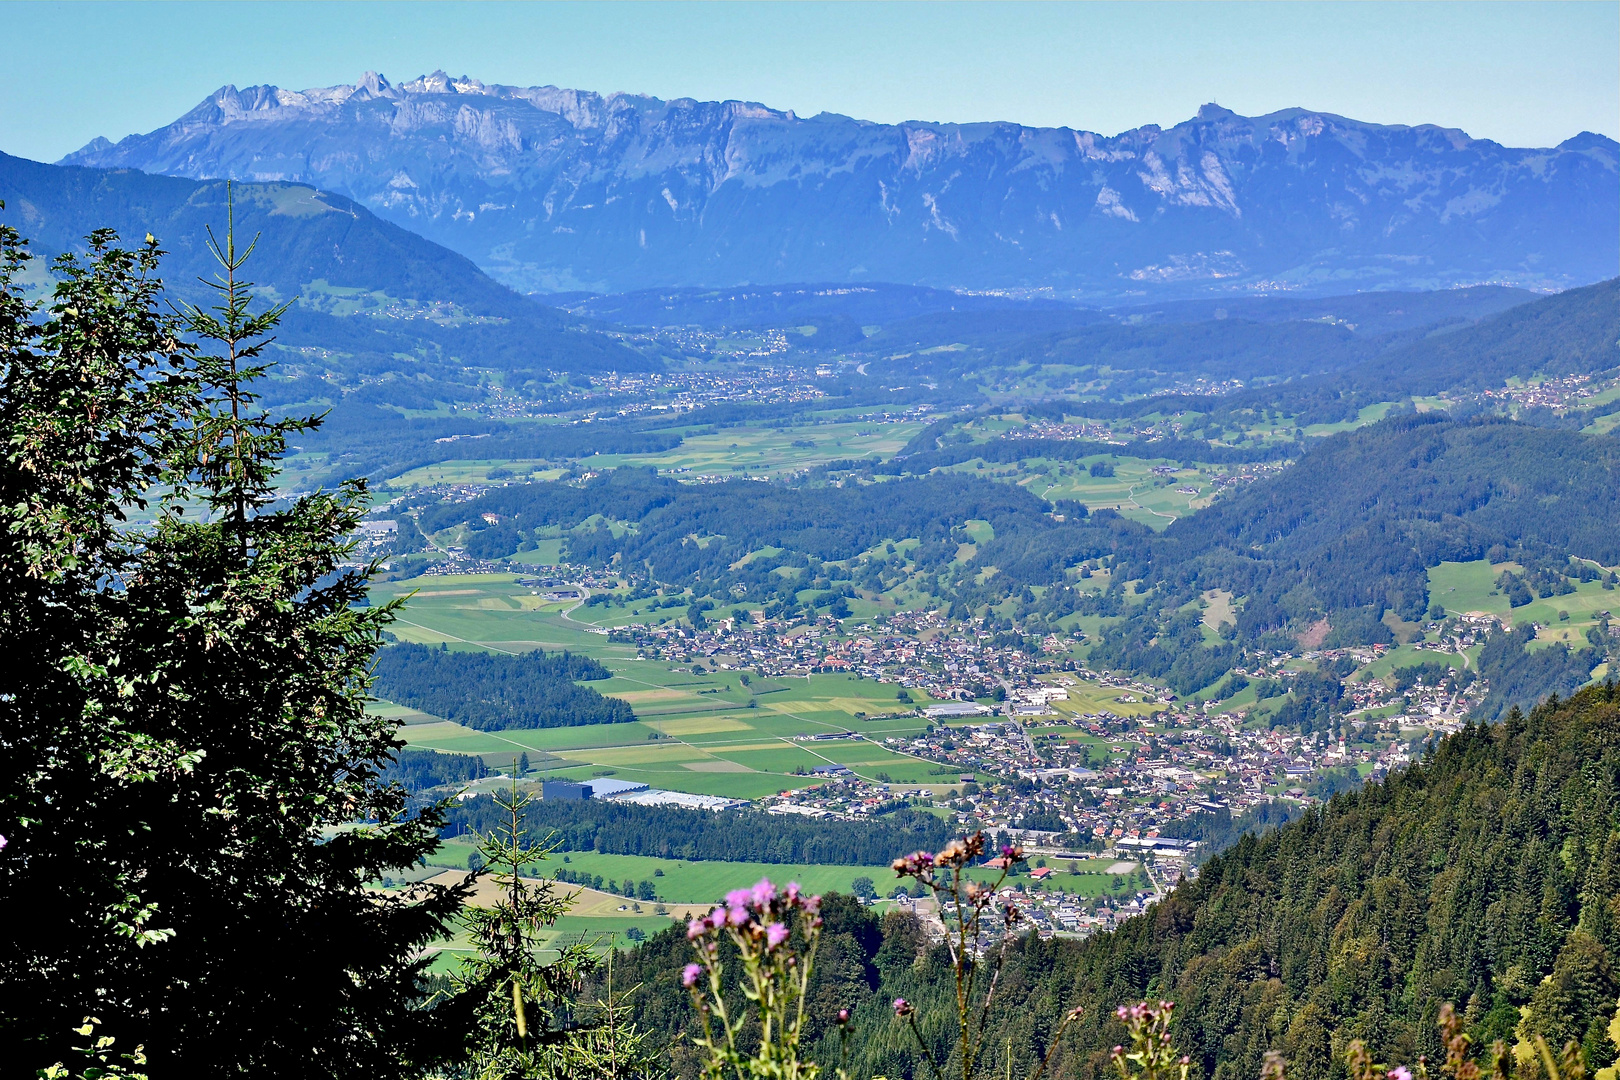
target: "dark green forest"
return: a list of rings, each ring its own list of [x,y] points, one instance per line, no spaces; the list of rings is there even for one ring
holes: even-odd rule
[[[559,727],[634,721],[632,707],[575,682],[611,678],[611,673],[596,660],[567,652],[548,654],[539,649],[518,656],[483,652],[455,652],[406,642],[380,649],[376,658],[374,690],[378,696],[480,730]]]
[[[808,819],[789,815],[769,815],[754,809],[717,812],[595,800],[550,800],[531,803],[523,820],[536,837],[554,833],[562,851],[589,851],[685,860],[714,860],[826,865],[881,865],[921,847],[940,847],[953,835],[938,816],[903,808],[871,822]],[[499,811],[491,797],[480,796],[448,809],[449,835],[488,831]]]
[[[1561,375],[1601,372],[1620,366],[1620,279],[1613,279],[1569,290],[1506,311],[1464,329],[1423,339],[1347,371],[1344,381],[1358,390],[1388,393],[1392,390],[1416,397],[1449,389],[1476,391],[1497,388],[1511,377],[1536,374]]]
[[[1277,1048],[1299,1080],[1340,1078],[1348,1041],[1363,1038],[1375,1060],[1409,1064],[1441,1055],[1433,1021],[1441,1004],[1454,1001],[1477,1045],[1543,1034],[1552,1045],[1579,1042],[1595,1068],[1615,1059],[1606,1034],[1620,987],[1620,690],[1612,683],[1450,737],[1409,770],[1335,798],[1279,829],[1241,839],[1145,917],[1083,942],[1025,937],[1012,948],[991,1013],[987,1073],[1026,1075],[1041,1058],[1064,1011],[1078,1004],[1086,1009],[1053,1057],[1056,1074],[1094,1080],[1111,1074],[1106,1052],[1124,1035],[1111,1010],[1119,1002],[1162,997],[1177,1001],[1174,1043],[1192,1057],[1194,1077],[1243,1080],[1259,1075],[1265,1051]],[[830,1019],[839,1007],[853,1011],[852,1064],[855,1075],[922,1076],[928,1072],[889,1004],[902,995],[919,1009],[924,1034],[941,1060],[950,1053],[951,973],[942,949],[930,946],[916,918],[898,911],[879,920],[863,908],[830,904],[812,996],[820,1061],[836,1063],[838,1042]],[[681,1076],[696,1076],[696,1058],[678,1035],[692,1030],[693,1013],[675,972],[691,951],[682,931],[674,928],[615,961],[615,978],[639,984],[634,1015],[667,1042]]]
[[[1120,554],[1130,574],[1171,591],[1189,586],[1226,588],[1261,599],[1247,606],[1239,630],[1252,635],[1309,616],[1300,599],[1324,613],[1367,612],[1375,622],[1387,609],[1411,619],[1427,608],[1425,570],[1443,561],[1468,561],[1507,551],[1566,563],[1569,552],[1605,563],[1620,561],[1620,541],[1611,524],[1620,518],[1620,439],[1541,429],[1501,420],[1454,421],[1433,414],[1399,418],[1325,439],[1293,467],[1175,523],[1149,544]]]
[[[1597,648],[1572,649],[1560,642],[1532,651],[1527,648],[1536,635],[1532,626],[1521,624],[1510,629],[1495,631],[1487,637],[1476,666],[1489,687],[1486,697],[1474,711],[1478,718],[1493,721],[1501,719],[1513,708],[1525,709],[1550,696],[1567,696],[1586,683],[1593,670],[1604,658]]]
[[[388,780],[399,784],[414,795],[436,787],[464,784],[491,775],[482,758],[472,755],[443,753],[436,751],[403,748],[396,751],[384,774]]]

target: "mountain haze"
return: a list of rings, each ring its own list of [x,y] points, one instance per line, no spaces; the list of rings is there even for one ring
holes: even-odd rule
[[[581,320],[520,295],[486,275],[472,261],[377,216],[347,198],[294,182],[238,183],[234,194],[239,238],[261,238],[247,270],[266,299],[299,299],[277,336],[283,344],[351,354],[369,353],[387,357],[415,351],[478,365],[549,367],[557,369],[645,368],[649,361],[603,336],[571,331]],[[83,238],[95,228],[113,228],[131,245],[151,233],[167,251],[161,272],[177,295],[201,302],[213,297],[198,279],[213,280],[218,267],[208,249],[208,228],[223,237],[227,215],[225,183],[149,175],[132,169],[100,169],[49,165],[0,154],[0,220],[17,228],[45,259],[84,248]]]
[[[805,118],[756,104],[492,85],[437,72],[396,86],[372,72],[353,85],[292,92],[272,86],[222,88],[170,126],[114,143],[99,138],[63,161],[186,176],[308,183],[337,192],[470,258],[516,289],[620,291],[657,286],[728,286],[742,283],[883,281],[957,288],[1053,288],[1097,299],[1288,288],[1322,291],[1441,288],[1489,282],[1548,289],[1590,283],[1620,270],[1620,144],[1587,132],[1551,149],[1512,149],[1447,128],[1376,125],[1297,108],[1249,119],[1212,104],[1174,128],[1142,127],[1115,136],[1010,123],[870,123],[831,113]]]

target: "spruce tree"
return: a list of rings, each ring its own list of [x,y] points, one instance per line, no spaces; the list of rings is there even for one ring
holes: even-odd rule
[[[381,775],[398,743],[391,724],[365,712],[369,665],[393,609],[364,604],[368,567],[347,565],[349,540],[368,499],[363,482],[285,499],[274,486],[288,434],[317,421],[274,419],[256,405],[250,384],[266,371],[262,354],[284,306],[256,314],[232,229],[214,248],[222,267],[212,308],[164,305],[155,241],[132,254],[99,232],[84,259],[63,259],[51,304],[40,313],[17,284],[27,253],[13,233],[0,233],[0,441],[5,457],[0,473],[0,646],[24,663],[8,668],[0,701],[0,829],[9,841],[0,855],[0,1039],[25,1048],[9,1065],[48,1066],[87,1014],[123,1046],[144,1045],[153,1075],[404,1076],[429,1053],[427,1013],[418,1010],[422,951],[459,907],[465,890],[421,886],[408,895],[380,893],[367,884],[418,862],[437,842],[437,810],[406,820],[404,792]]]

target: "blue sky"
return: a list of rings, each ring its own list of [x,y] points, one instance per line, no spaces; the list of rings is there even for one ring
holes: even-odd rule
[[[398,82],[438,68],[495,82],[713,99],[743,98],[809,115],[826,110],[874,120],[1011,120],[1034,125],[1064,125],[1111,134],[1149,122],[1167,126],[1189,117],[1207,100],[1251,115],[1297,105],[1383,123],[1438,123],[1510,145],[1552,145],[1585,129],[1620,138],[1620,3],[1540,3],[836,3],[558,4],[376,3],[128,3],[6,3],[0,10],[9,71],[0,84],[0,151],[51,161],[98,135],[116,138],[168,124],[222,84],[272,83],[294,89],[353,81],[370,68]]]

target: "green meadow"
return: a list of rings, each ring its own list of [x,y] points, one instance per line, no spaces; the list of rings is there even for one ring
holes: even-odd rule
[[[831,410],[822,421],[783,427],[735,427],[712,433],[685,435],[680,446],[658,453],[596,455],[578,460],[574,468],[581,471],[627,466],[647,467],[678,475],[743,475],[777,477],[839,459],[894,456],[924,425],[917,421],[859,421],[838,419]],[[503,482],[509,474],[541,480],[556,480],[563,470],[541,461],[500,459],[488,460],[467,459],[437,463],[407,471],[386,481],[388,488],[405,489],[441,483],[474,484]],[[491,479],[490,471],[502,470],[504,474]]]
[[[1578,647],[1582,645],[1588,628],[1597,624],[1599,613],[1610,612],[1620,605],[1620,590],[1606,589],[1597,581],[1579,583],[1571,594],[1534,599],[1530,604],[1517,608],[1511,607],[1507,596],[1496,589],[1495,582],[1502,572],[1523,570],[1517,563],[1491,564],[1484,560],[1463,563],[1443,563],[1428,572],[1431,602],[1443,605],[1449,614],[1484,613],[1507,619],[1513,623],[1533,622],[1545,628],[1538,632],[1538,641],[1553,642],[1562,641]]]
[[[1092,510],[1109,509],[1156,529],[1163,529],[1172,521],[1212,502],[1215,491],[1213,469],[1184,469],[1168,459],[1140,459],[1100,454],[1074,461],[1037,458],[1025,459],[1017,463],[987,463],[978,458],[950,467],[952,471],[1018,483],[1038,497],[1052,501],[1063,499],[1080,501]],[[1114,468],[1114,476],[1091,476],[1088,467],[1097,462],[1109,462]],[[1177,470],[1169,476],[1154,475],[1153,468],[1170,466]]]
[[[509,574],[481,574],[380,583],[373,589],[376,601],[405,597],[406,605],[392,631],[405,641],[517,653],[537,648],[569,650],[599,659],[614,677],[590,685],[633,706],[636,723],[482,732],[382,701],[374,710],[401,718],[401,731],[410,747],[482,756],[493,767],[503,767],[525,752],[540,776],[584,780],[605,775],[677,791],[747,800],[813,784],[812,769],[836,763],[869,780],[949,790],[930,762],[882,747],[883,738],[914,734],[924,726],[920,716],[874,721],[865,718],[898,711],[897,687],[849,675],[824,674],[778,679],[751,678],[745,687],[737,670],[637,658],[635,646],[613,643],[586,619],[611,615],[614,623],[623,621],[622,610],[548,603]],[[798,736],[856,732],[860,739],[808,742]]]

